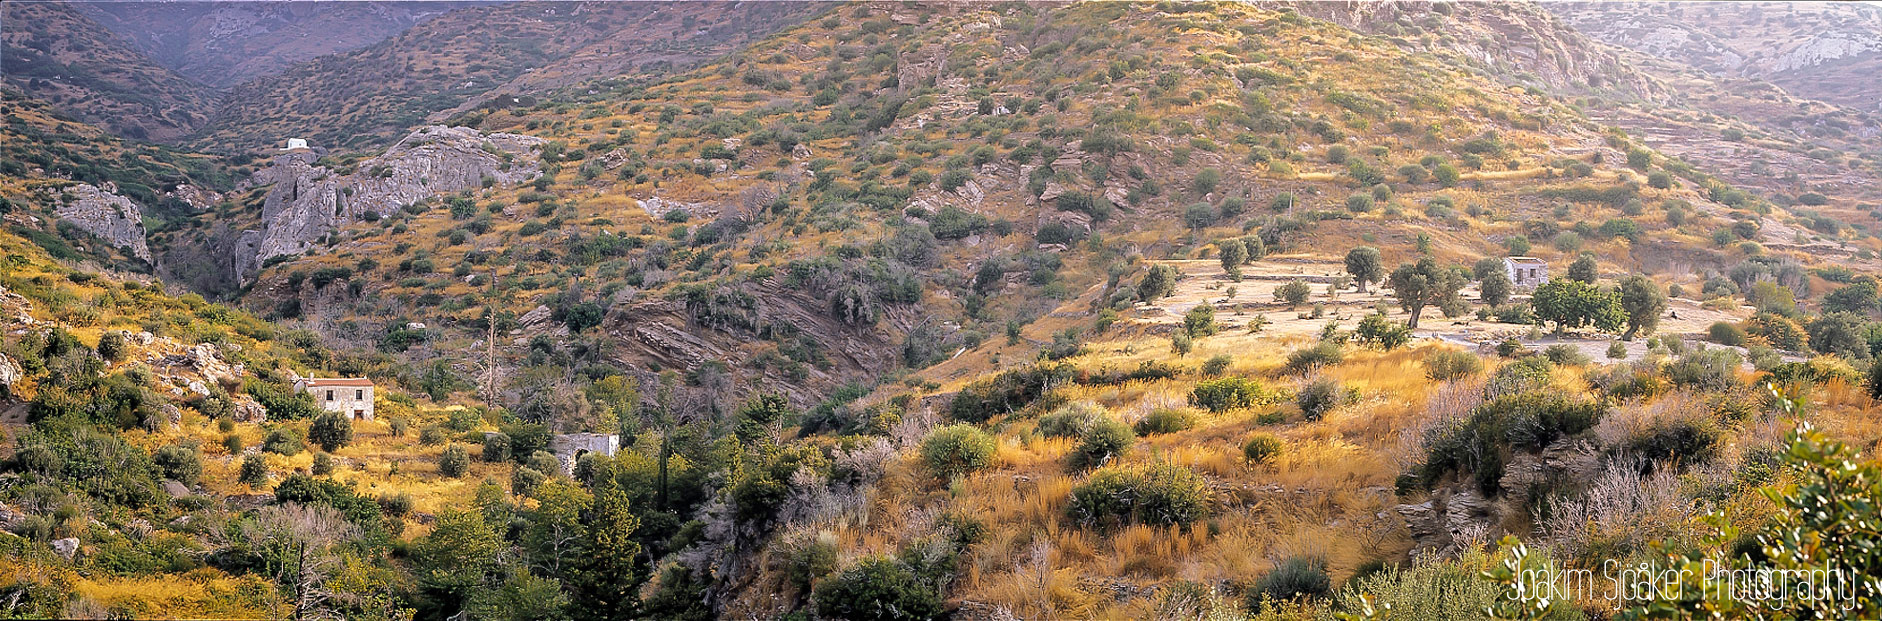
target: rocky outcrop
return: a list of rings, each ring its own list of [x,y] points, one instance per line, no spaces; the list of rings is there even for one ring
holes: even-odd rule
[[[24,378],[24,373],[20,366],[4,354],[0,354],[0,395],[11,394],[11,388]]]
[[[1449,493],[1442,490],[1424,502],[1398,505],[1395,510],[1404,520],[1408,531],[1414,542],[1414,554],[1434,554],[1440,557],[1450,557],[1476,544],[1495,540],[1493,531],[1496,527],[1497,513],[1495,504],[1474,490],[1465,489]]]
[[[177,199],[197,211],[210,209],[223,200],[224,196],[220,193],[193,185],[185,183],[163,193],[165,197]]]
[[[1333,1],[1327,2],[1272,1],[1256,3],[1266,8],[1288,9],[1365,33],[1379,35],[1408,50],[1457,55],[1472,64],[1512,82],[1540,87],[1559,92],[1612,91],[1647,99],[1657,99],[1666,95],[1662,86],[1622,61],[1610,48],[1563,24],[1542,8],[1530,3],[1464,3],[1397,0],[1382,2]],[[1444,36],[1424,36],[1437,32]]]
[[[106,183],[103,188],[87,184],[75,184],[66,188],[55,209],[55,213],[61,220],[69,223],[144,261],[150,261],[152,256],[146,241],[141,209],[128,198],[118,195],[114,184]]]
[[[74,560],[79,548],[79,539],[69,537],[51,541],[51,549],[58,555],[68,561]]]
[[[1561,2],[1541,5],[1581,32],[1606,43],[1722,77],[1769,81],[1791,94],[1867,111],[1878,111],[1877,100],[1882,84],[1871,78],[1882,65],[1882,11],[1866,3],[1794,3],[1779,9],[1760,3],[1669,3]]]
[[[317,154],[306,150],[277,155],[272,166],[256,173],[252,184],[270,186],[263,207],[263,230],[244,231],[237,240],[231,266],[239,281],[248,281],[269,258],[306,252],[339,228],[359,220],[389,215],[408,205],[445,193],[481,187],[485,180],[505,186],[532,179],[540,173],[537,151],[543,139],[508,133],[484,133],[465,127],[427,126],[412,132],[382,155],[362,161],[350,174],[340,175],[317,163]]]

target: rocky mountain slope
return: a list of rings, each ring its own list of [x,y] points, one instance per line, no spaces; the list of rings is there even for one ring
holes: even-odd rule
[[[756,33],[802,7],[691,4],[669,19],[632,4],[520,4],[455,11],[383,43],[302,65],[306,94],[336,107],[291,110],[215,134],[245,154],[221,160],[118,140],[9,89],[0,152],[1,248],[17,268],[0,276],[1,425],[0,575],[18,577],[1,616],[483,618],[519,611],[580,619],[842,619],[891,608],[923,619],[1313,617],[1357,612],[1363,592],[1412,617],[1464,619],[1496,601],[1485,540],[1515,533],[1580,568],[1599,558],[1655,559],[1708,509],[1735,510],[1735,526],[1769,535],[1764,485],[1783,493],[1781,433],[1797,415],[1869,445],[1878,436],[1857,366],[1882,354],[1875,283],[1882,228],[1860,185],[1878,162],[1813,142],[1830,126],[1861,145],[1862,116],[1752,91],[1677,90],[1691,75],[1670,70],[1636,85],[1634,52],[1577,50],[1574,36],[1521,7],[1384,5],[1336,7],[1189,3],[954,4],[885,2],[840,5],[760,38]],[[298,372],[374,379],[380,420],[334,422],[282,387]],[[1788,168],[1768,187],[1686,148],[1706,133]],[[1547,260],[1557,286],[1493,298],[1507,255]],[[696,58],[746,35],[757,40],[693,67],[646,67],[628,79],[585,79],[625,58]],[[620,451],[561,459],[547,451],[557,433],[613,433]],[[1746,115],[1792,107],[1809,113],[1774,123],[1654,103],[1712,96]],[[228,296],[232,309],[127,273],[137,269]],[[668,39],[621,41],[608,23],[664,28]],[[282,152],[256,130],[313,137],[311,149]],[[498,82],[552,89],[528,100]],[[498,68],[474,52],[524,59]]]
[[[0,89],[0,115],[6,119],[0,130],[0,197],[9,201],[7,219],[16,232],[23,232],[59,259],[93,258],[107,265],[148,273],[158,269],[150,244],[154,240],[161,252],[165,247],[163,235],[175,229],[187,229],[199,223],[196,218],[220,199],[216,190],[231,187],[236,174],[216,158],[122,140],[100,129],[65,116],[52,105],[8,88]]]
[[[1270,2],[1263,6],[1284,7],[1312,17],[1331,21],[1360,32],[1379,36],[1410,50],[1442,54],[1513,84],[1532,86],[1563,94],[1615,94],[1624,98],[1658,100],[1669,94],[1664,87],[1579,31],[1563,23],[1540,3],[1325,2]]]
[[[247,183],[267,189],[260,217],[263,229],[244,232],[238,243],[238,256],[231,257],[237,281],[249,280],[263,262],[306,252],[352,223],[381,220],[405,208],[445,195],[481,188],[506,188],[539,176],[538,153],[543,140],[534,137],[500,133],[484,134],[468,128],[435,126],[419,129],[390,147],[384,154],[347,164],[340,172],[317,164],[317,155],[311,151],[288,152],[275,157],[272,165],[257,172]]]
[[[1876,245],[1867,214],[1824,229],[1603,127],[1541,91],[1522,91],[1383,37],[1368,38],[1291,13],[1080,6],[1075,8],[870,7],[829,14],[661,85],[600,84],[530,107],[493,111],[476,119],[479,129],[542,137],[544,175],[520,188],[477,188],[378,222],[343,222],[334,243],[261,270],[249,304],[258,311],[289,307],[336,339],[371,339],[411,320],[427,324],[427,346],[484,351],[490,317],[513,317],[497,356],[518,364],[539,335],[653,376],[671,367],[699,374],[681,392],[715,404],[752,390],[783,392],[804,405],[846,383],[880,381],[891,355],[913,370],[959,355],[963,374],[1006,356],[1028,357],[1056,337],[1028,327],[1079,295],[1126,296],[1140,257],[1184,256],[1222,235],[1258,235],[1274,253],[1377,243],[1395,261],[1425,237],[1440,256],[1469,261],[1519,248],[1561,262],[1594,251],[1610,270],[1662,272],[1693,288],[1761,249],[1713,241],[1741,220],[1763,248],[1831,249],[1846,257]],[[309,287],[308,278],[323,272],[351,280],[348,291]],[[467,358],[464,373],[490,364]]]
[[[466,2],[219,2],[162,1],[81,3],[76,7],[155,62],[192,81],[219,89],[280,73],[291,66],[324,55],[352,50],[382,41],[428,19],[474,3]]]
[[[211,124],[189,144],[224,152],[255,152],[294,136],[337,147],[362,148],[386,144],[437,114],[451,111],[503,86],[512,97],[492,102],[497,109],[520,104],[516,96],[594,76],[642,77],[716,56],[801,18],[816,8],[802,3],[722,3],[523,2],[470,7],[439,16],[371,46],[314,59],[275,75],[231,87]]]
[[[1564,3],[1547,3],[1546,8],[1583,32],[1610,44],[1693,67],[1720,77],[1761,79],[1780,86],[1795,96],[1826,101],[1868,113],[1882,112],[1877,103],[1882,87],[1873,77],[1882,67],[1882,9],[1860,3],[1704,2],[1657,5],[1649,3]]]
[[[200,129],[208,120],[213,98],[207,88],[155,63],[90,18],[74,4],[51,2],[8,2],[1,8],[0,20],[8,25],[0,35],[0,75],[8,86],[55,105],[70,114],[123,136],[163,141],[174,140]]]

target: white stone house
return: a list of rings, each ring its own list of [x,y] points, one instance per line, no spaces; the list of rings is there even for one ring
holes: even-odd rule
[[[358,420],[374,420],[374,383],[368,378],[298,378],[294,380],[294,389],[310,394],[321,407],[329,411],[339,413]]]
[[[549,450],[561,463],[566,472],[572,473],[581,456],[593,453],[608,456],[616,455],[620,447],[619,436],[614,434],[584,433],[572,433],[552,435]]]
[[[1523,288],[1534,288],[1548,282],[1550,277],[1547,262],[1538,258],[1518,256],[1505,257],[1506,273],[1512,285]]]

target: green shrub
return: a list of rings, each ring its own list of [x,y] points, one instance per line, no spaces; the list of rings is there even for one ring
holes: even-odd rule
[[[201,459],[196,450],[190,446],[167,445],[158,449],[152,456],[152,461],[158,468],[164,478],[178,481],[188,485],[194,485],[200,477],[202,470]]]
[[[1627,358],[1627,349],[1624,343],[1618,340],[1614,340],[1607,348],[1605,354],[1610,360],[1621,360]]]
[[[1554,344],[1544,349],[1543,356],[1553,363],[1560,366],[1585,366],[1591,363],[1589,357],[1581,352],[1578,347],[1568,344]]]
[[[1280,455],[1284,449],[1284,445],[1280,439],[1270,434],[1263,433],[1251,436],[1244,444],[1242,448],[1245,459],[1252,464],[1267,464]]]
[[[1543,356],[1530,356],[1513,361],[1499,367],[1486,384],[1485,390],[1487,398],[1495,398],[1545,388],[1551,385],[1555,365]]]
[[[1734,346],[1745,346],[1748,336],[1746,331],[1733,323],[1720,321],[1711,325],[1708,329],[1708,340],[1721,345]]]
[[[309,434],[309,439],[321,447],[324,451],[331,452],[335,451],[351,442],[353,437],[353,426],[351,420],[343,414],[332,412],[325,412],[316,416],[310,425]]]
[[[1054,364],[1042,364],[1003,372],[991,378],[976,381],[963,388],[950,403],[949,414],[957,420],[973,423],[983,422],[994,416],[1013,412],[1030,404],[1044,394],[1045,387],[1050,383],[1068,378],[1073,370],[1070,366]]]
[[[1295,350],[1289,354],[1286,360],[1286,368],[1295,373],[1303,373],[1324,366],[1336,365],[1344,360],[1344,350],[1338,343],[1327,341],[1321,341],[1314,345]]]
[[[1208,359],[1200,369],[1203,375],[1214,376],[1219,376],[1225,373],[1233,363],[1233,357],[1227,354],[1219,354]]]
[[[1391,321],[1380,313],[1373,313],[1363,318],[1355,329],[1354,336],[1360,343],[1375,346],[1387,352],[1409,343],[1411,336],[1411,329],[1403,323]]]
[[[1656,420],[1648,426],[1635,432],[1625,443],[1625,449],[1628,453],[1654,461],[1669,462],[1677,459],[1689,464],[1702,463],[1711,459],[1723,433],[1717,423],[1707,416],[1681,416]]]
[[[1706,392],[1723,392],[1738,386],[1737,373],[1744,359],[1733,349],[1712,348],[1687,353],[1665,367],[1665,372],[1670,382],[1677,386],[1689,387]]]
[[[932,619],[939,618],[944,614],[943,602],[938,592],[919,578],[906,564],[890,558],[870,558],[826,578],[817,585],[813,595],[818,615],[823,618],[851,621],[888,621]]]
[[[442,444],[446,439],[446,433],[444,429],[436,426],[427,426],[419,433],[419,440],[421,444],[428,446]]]
[[[1319,599],[1332,593],[1332,586],[1325,561],[1318,557],[1296,556],[1281,561],[1274,569],[1261,577],[1247,593],[1249,609],[1260,610],[1264,601],[1286,601],[1298,599]]]
[[[265,458],[258,454],[247,456],[241,463],[239,475],[239,481],[252,487],[259,487],[267,484],[270,474]]]
[[[836,571],[839,567],[839,549],[833,535],[826,531],[817,535],[784,540],[783,552],[786,577],[800,590],[807,591],[812,588],[814,582]]]
[[[1337,407],[1353,401],[1353,393],[1338,382],[1330,379],[1319,379],[1310,383],[1299,391],[1296,401],[1307,421],[1316,421],[1322,419],[1326,413]]]
[[[1425,359],[1426,373],[1427,377],[1435,381],[1451,381],[1474,375],[1482,371],[1483,365],[1482,361],[1477,355],[1463,350],[1446,347],[1433,352]]]
[[[1157,408],[1138,421],[1134,428],[1138,435],[1149,435],[1175,433],[1192,428],[1197,423],[1197,416],[1192,410],[1173,408]]]
[[[267,412],[270,420],[296,420],[310,418],[324,411],[314,400],[312,395],[278,384],[256,380],[250,380],[244,386],[243,390],[254,398]]]
[[[414,500],[410,495],[403,492],[383,495],[376,499],[383,513],[390,517],[401,518],[411,513],[414,506]]]
[[[1082,436],[1095,422],[1109,416],[1102,407],[1089,402],[1080,401],[1067,404],[1040,418],[1037,425],[1038,432],[1045,437],[1060,438],[1074,438]]]
[[[329,453],[322,452],[315,454],[311,467],[311,473],[316,476],[323,476],[331,474],[333,470],[334,464],[332,457]]]
[[[287,456],[298,455],[305,447],[305,442],[299,433],[292,429],[284,427],[276,427],[266,435],[261,450]]]
[[[459,445],[454,444],[445,448],[439,457],[438,466],[440,474],[444,476],[454,478],[462,476],[468,470],[470,462],[467,449]]]
[[[1093,422],[1080,437],[1079,443],[1073,448],[1068,458],[1073,468],[1089,468],[1104,464],[1113,458],[1125,454],[1137,439],[1130,428],[1114,418],[1104,417]]]
[[[1130,524],[1171,525],[1187,526],[1207,516],[1211,495],[1202,477],[1187,468],[1169,464],[1157,464],[1146,467],[1108,467],[1094,472],[1082,483],[1073,488],[1067,512],[1073,521],[1082,525],[1108,527]]]
[[[1275,289],[1274,294],[1276,300],[1285,303],[1290,310],[1296,308],[1307,301],[1311,295],[1311,286],[1301,280],[1294,280]]]
[[[1216,413],[1237,409],[1269,404],[1279,400],[1279,395],[1256,380],[1242,377],[1224,377],[1196,382],[1189,399],[1191,404]]]
[[[958,476],[985,468],[993,464],[997,456],[997,443],[992,437],[974,426],[965,424],[956,424],[935,429],[923,442],[920,448],[922,460],[931,472],[939,477],[945,478]]]
[[[501,433],[493,433],[485,436],[482,451],[482,458],[484,462],[493,463],[508,461],[511,457],[511,440],[508,435]]]

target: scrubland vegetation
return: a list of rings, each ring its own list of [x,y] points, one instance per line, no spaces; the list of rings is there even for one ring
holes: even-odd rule
[[[109,257],[52,222],[43,190],[68,181],[190,179],[231,190],[214,212],[239,225],[262,210],[265,189],[234,190],[199,160],[152,148],[85,154],[62,122],[9,98],[9,130],[50,154],[4,172],[8,222],[4,352],[19,369],[4,428],[0,596],[6,615],[551,619],[1292,618],[1599,618],[1751,613],[1700,591],[1616,604],[1591,591],[1535,608],[1505,569],[1655,561],[1693,572],[1704,554],[1741,567],[1798,568],[1834,559],[1871,574],[1876,398],[1882,397],[1882,339],[1872,224],[1788,208],[1591,122],[1577,106],[1297,14],[1237,5],[1086,3],[1064,6],[841,5],[709,65],[657,82],[619,79],[455,115],[451,124],[541,136],[544,174],[528,183],[429,197],[336,229],[301,254],[276,258],[226,306],[83,262]],[[290,373],[373,377],[380,389],[373,422],[331,415],[289,387]],[[560,460],[548,451],[556,433],[617,434],[621,451]],[[1549,260],[1552,280],[1533,289],[1510,282],[1504,256]],[[319,165],[346,172],[363,154],[327,153]],[[188,217],[170,235],[198,235],[212,220]],[[240,371],[200,363],[199,346]]]

